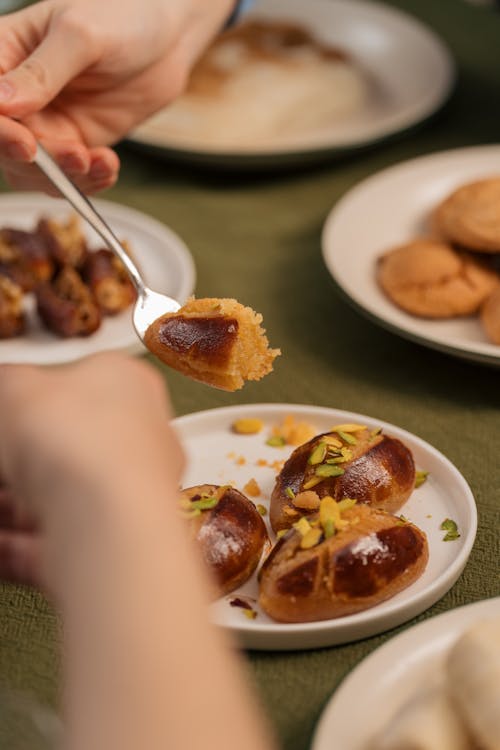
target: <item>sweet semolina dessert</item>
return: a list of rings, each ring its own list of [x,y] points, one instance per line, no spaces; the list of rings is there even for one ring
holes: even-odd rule
[[[161,316],[147,329],[144,341],[148,349],[165,364],[194,379],[224,390],[233,391],[241,388],[247,380],[258,380],[273,370],[274,359],[280,354],[280,349],[271,349],[263,328],[261,315],[233,299],[205,298],[201,299],[191,298],[179,311]]]

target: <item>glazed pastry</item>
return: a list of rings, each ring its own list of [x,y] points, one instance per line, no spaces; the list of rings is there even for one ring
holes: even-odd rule
[[[500,286],[493,291],[493,292],[485,301],[481,308],[480,315],[480,319],[485,332],[492,343],[500,345]]]
[[[196,299],[192,298],[177,312],[164,315],[157,320],[147,329],[144,341],[148,349],[164,363],[188,376],[212,386],[231,391],[241,388],[246,380],[258,380],[271,371],[274,358],[281,352],[269,348],[265,332],[261,326],[262,316],[232,299]]]
[[[37,231],[46,243],[50,254],[58,266],[72,266],[79,269],[83,264],[88,252],[86,241],[80,227],[80,222],[77,216],[72,214],[65,223],[57,221],[53,219],[43,218],[38,223]]]
[[[50,279],[54,270],[54,265],[44,240],[37,232],[30,232],[9,228],[0,229],[0,274],[7,276],[14,282],[20,286],[23,291],[32,291],[37,285]]]
[[[445,238],[470,250],[483,252],[496,253],[500,252],[500,178],[495,177],[469,183],[458,188],[436,208],[433,219],[437,231]]]
[[[321,498],[329,494],[336,499],[354,498],[358,501],[392,513],[397,511],[409,497],[415,485],[415,465],[411,452],[401,441],[378,432],[376,434],[362,425],[339,425],[337,430],[319,435],[296,449],[287,461],[278,476],[271,496],[270,511],[270,523],[275,532],[289,527],[302,516],[316,512]]]
[[[0,275],[0,339],[12,338],[19,335],[24,332],[25,326],[25,319],[23,309],[23,295],[21,287],[8,278]]]
[[[337,503],[327,495],[321,501],[319,513],[307,519],[303,517],[280,538],[261,568],[259,577],[260,589],[259,602],[264,611],[275,620],[283,622],[304,622],[341,617],[367,609],[393,596],[414,582],[424,570],[428,559],[428,547],[425,534],[415,526],[388,513],[363,505],[353,505],[348,499]]]
[[[97,251],[88,253],[82,269],[82,278],[92,291],[103,314],[108,315],[114,315],[124,310],[134,302],[136,295],[134,287],[125,268],[119,258],[112,252],[106,249],[101,249]]]
[[[390,250],[379,259],[377,267],[377,280],[386,295],[403,310],[415,315],[432,318],[445,318],[475,313],[487,297],[500,282],[500,278],[496,272],[472,256],[456,250],[449,245],[438,241],[420,239]]]
[[[481,750],[500,750],[500,618],[481,622],[468,629],[455,643],[449,653],[446,666],[448,688],[458,711],[470,729]]]
[[[413,696],[398,710],[396,714],[384,728],[367,750],[473,750],[465,727],[456,712],[450,698],[443,686],[427,689]]]
[[[184,489],[181,493],[181,506],[189,521],[191,535],[200,547],[203,557],[216,579],[220,592],[226,594],[243,584],[253,573],[259,562],[268,539],[267,531],[262,518],[252,502],[237,490],[231,487],[206,484]]]
[[[66,266],[57,275],[52,282],[41,285],[36,291],[37,308],[41,319],[48,329],[62,337],[85,336],[90,335],[98,329],[101,319],[99,308],[89,288],[84,284],[76,270],[70,266]]]

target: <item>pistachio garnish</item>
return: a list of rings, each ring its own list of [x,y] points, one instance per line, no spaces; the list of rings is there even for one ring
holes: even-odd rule
[[[429,472],[424,470],[419,470],[421,471],[416,471],[415,478],[415,488],[417,488],[424,484],[427,479]]]
[[[302,517],[300,520],[293,524],[293,528],[301,534],[301,536],[305,536],[312,528],[309,522],[306,518]]]
[[[317,545],[323,536],[323,532],[321,528],[317,527],[315,528],[311,528],[302,538],[300,544],[300,549],[309,549]]]
[[[357,439],[351,434],[342,430],[337,429],[336,431],[340,438],[345,442],[349,444],[353,445],[357,444]]]
[[[266,440],[266,444],[273,447],[283,447],[286,443],[285,439],[283,436],[277,435],[273,435]]]
[[[367,429],[366,425],[364,425],[353,423],[345,423],[347,424],[342,424],[334,426],[331,430],[333,432],[339,432],[339,431],[347,433],[352,433],[361,431]]]
[[[304,483],[302,488],[303,490],[307,490],[311,489],[322,481],[322,477],[314,476],[306,482]]]
[[[324,435],[323,438],[324,442],[326,442],[329,447],[334,448],[342,448],[343,446],[342,442],[337,438],[332,435]]]
[[[219,502],[219,498],[215,495],[210,496],[202,495],[199,500],[194,500],[190,502],[190,509],[203,511],[214,508]]]
[[[308,463],[311,465],[321,464],[324,460],[326,456],[328,445],[322,441],[316,445],[316,446],[312,451],[308,459]]]
[[[261,504],[257,504],[256,508],[260,515],[262,516],[266,516],[267,514],[267,510],[265,506]]]
[[[351,498],[344,498],[339,501],[337,501],[337,505],[341,513],[344,511],[349,509],[353,507],[357,504],[357,499]]]
[[[458,539],[461,536],[458,530],[457,524],[454,520],[447,518],[440,524],[440,529],[447,532],[443,538],[443,541],[450,541]]]
[[[287,487],[286,489],[286,493],[289,498],[293,500],[295,499],[295,494],[292,488],[291,487]]]
[[[370,440],[372,440],[376,437],[381,434],[382,430],[381,426],[371,431],[369,436]]]
[[[344,474],[344,470],[340,467],[332,464],[324,463],[326,464],[322,464],[315,469],[315,473],[317,477],[325,478],[330,477],[335,477]],[[304,489],[306,488],[304,484]]]

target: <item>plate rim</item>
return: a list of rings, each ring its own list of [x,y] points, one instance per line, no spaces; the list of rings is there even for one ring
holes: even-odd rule
[[[140,132],[141,126],[130,132],[125,140],[132,145],[169,156],[211,162],[229,163],[236,162],[242,165],[273,160],[280,161],[294,159],[317,158],[324,155],[346,154],[383,143],[396,135],[403,134],[432,118],[449,100],[456,86],[458,78],[458,66],[450,44],[427,23],[408,11],[378,1],[356,0],[331,0],[328,4],[332,6],[339,5],[347,8],[355,6],[359,9],[367,8],[372,12],[391,17],[414,28],[427,37],[441,57],[442,70],[445,80],[440,91],[435,92],[433,101],[429,101],[418,114],[407,115],[400,124],[386,126],[379,134],[371,137],[358,137],[339,144],[326,136],[320,139],[317,144],[292,146],[280,143],[263,145],[254,147],[248,146],[243,148],[233,147],[226,148],[217,144],[208,144],[202,147],[194,143],[185,145],[156,139]],[[262,12],[260,8],[253,8],[246,16],[250,18]],[[324,0],[309,0],[309,5],[316,3],[325,7]],[[280,6],[279,0],[270,0]]]
[[[182,302],[194,291],[196,283],[196,268],[194,259],[184,239],[170,227],[157,218],[126,204],[102,198],[92,198],[92,202],[108,221],[130,221],[138,230],[155,237],[160,241],[166,241],[169,255],[177,265],[180,272],[179,288],[174,295]],[[69,213],[77,214],[76,210],[62,198],[34,191],[13,192],[0,192],[0,215],[10,208],[36,212],[50,211],[52,207],[58,213],[65,209]],[[49,358],[22,359],[22,362],[45,366],[68,363],[89,355],[105,351],[121,351],[133,354],[145,353],[146,349],[130,326],[133,333],[128,344],[116,346],[110,345],[77,355],[69,355],[61,351],[61,355]],[[67,341],[77,343],[78,337],[58,340],[55,336],[51,346]],[[6,360],[0,359],[0,364],[15,362],[16,358]],[[86,231],[92,231],[85,221],[80,219]],[[8,339],[0,340],[0,349],[2,343],[9,343]]]
[[[349,188],[331,208],[323,223],[320,240],[322,261],[335,288],[352,307],[375,324],[401,337],[437,351],[469,361],[476,362],[494,367],[500,367],[500,347],[488,342],[479,342],[475,343],[465,342],[463,347],[453,345],[442,341],[438,338],[417,333],[407,329],[368,308],[351,296],[340,281],[334,268],[329,247],[332,243],[332,236],[338,216],[350,202],[366,189],[371,189],[379,180],[399,174],[414,166],[429,164],[441,158],[457,156],[472,156],[481,152],[495,151],[500,159],[500,142],[476,145],[440,150],[403,160],[383,168],[359,181]],[[498,348],[498,354],[493,350]]]
[[[500,596],[478,600],[462,605],[441,613],[409,627],[402,632],[390,638],[384,643],[377,647],[356,664],[340,682],[328,699],[322,710],[314,731],[310,750],[326,750],[331,747],[329,725],[335,720],[335,713],[342,709],[336,707],[355,689],[365,671],[370,670],[380,662],[391,663],[391,655],[395,652],[408,646],[416,639],[420,641],[425,639],[431,643],[446,631],[450,622],[460,621],[463,614],[472,612],[472,622],[484,616],[488,617],[490,612],[500,615]],[[464,628],[470,624],[468,618]]]
[[[317,414],[322,417],[335,413],[354,421],[374,423],[389,431],[394,431],[401,440],[408,438],[421,450],[433,454],[460,484],[470,521],[459,552],[449,566],[424,589],[416,593],[410,602],[395,602],[390,599],[383,603],[385,608],[373,616],[373,608],[345,617],[307,623],[273,623],[243,622],[234,626],[214,621],[220,626],[236,635],[244,647],[259,650],[302,650],[353,642],[391,629],[408,621],[434,604],[452,587],[465,567],[473,547],[477,532],[478,517],[475,499],[467,480],[449,458],[427,441],[403,428],[381,419],[344,409],[305,404],[270,402],[240,404],[206,409],[175,417],[172,423],[174,428],[188,426],[200,419],[221,418],[247,411],[265,413],[275,412],[301,414]],[[351,627],[360,633],[353,637],[349,636],[333,639],[327,637],[332,628],[336,631],[346,631]],[[269,634],[283,639],[279,642],[269,645],[264,642]],[[397,622],[391,618],[399,613],[401,617]],[[375,630],[369,627],[370,623],[377,623]],[[390,619],[391,625],[383,626]]]

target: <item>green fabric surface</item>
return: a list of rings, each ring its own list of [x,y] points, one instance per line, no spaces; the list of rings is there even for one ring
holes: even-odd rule
[[[330,160],[317,167],[255,174],[214,172],[161,161],[125,147],[119,148],[123,164],[120,183],[105,196],[150,214],[173,228],[188,244],[197,265],[197,296],[233,296],[263,313],[271,343],[284,351],[270,376],[231,395],[194,383],[162,367],[177,415],[236,403],[285,402],[323,405],[364,413],[396,424],[430,442],[457,466],[470,484],[479,508],[479,529],[472,555],[459,581],[436,605],[402,628],[349,645],[304,652],[248,654],[249,671],[267,713],[285,750],[307,750],[323,707],[344,676],[370,651],[407,626],[454,607],[500,594],[499,575],[499,370],[459,360],[406,341],[380,328],[354,311],[334,288],[320,258],[320,233],[325,217],[337,200],[359,180],[399,161],[443,149],[498,141],[500,130],[500,51],[500,14],[456,0],[401,0],[390,3],[429,23],[447,42],[458,64],[458,85],[445,109],[430,122],[390,142],[340,160]],[[59,626],[56,616],[40,595],[5,585],[0,591],[0,680],[54,703],[59,687]]]

